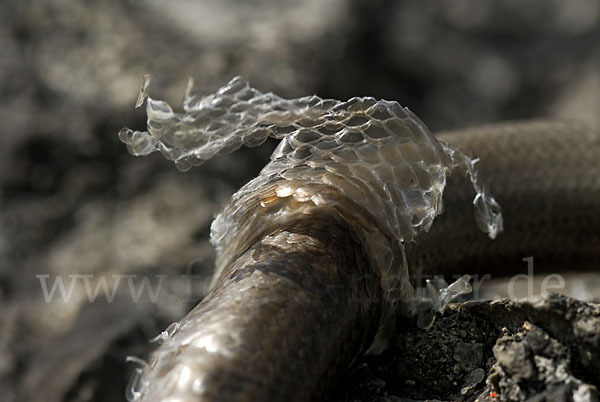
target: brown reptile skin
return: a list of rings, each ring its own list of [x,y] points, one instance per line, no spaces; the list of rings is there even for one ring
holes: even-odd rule
[[[297,401],[320,400],[328,394],[336,380],[369,345],[379,325],[382,303],[382,294],[376,278],[371,272],[366,258],[344,223],[330,215],[322,214],[295,223],[263,238],[243,253],[223,271],[217,284],[201,303],[181,321],[182,326],[169,341],[179,346],[171,353],[163,353],[151,363],[153,367],[147,375],[148,383],[142,401]],[[213,341],[205,348],[187,347],[185,340],[190,335]],[[181,367],[188,367],[197,377],[182,381]],[[164,375],[174,371],[177,381],[166,381]],[[186,321],[193,322],[192,335],[185,325]]]
[[[504,219],[504,231],[494,241],[483,235],[475,227],[470,203],[473,193],[466,181],[457,174],[450,176],[444,195],[446,211],[437,218],[431,230],[411,245],[408,255],[413,279],[418,268],[427,274],[452,274],[469,273],[502,276],[526,270],[525,258],[534,257],[534,272],[600,270],[600,130],[580,122],[533,122],[509,123],[485,127],[442,133],[437,137],[481,159],[476,165],[482,184],[487,185],[501,206]]]
[[[185,345],[154,355],[145,377],[146,385],[140,399],[146,401],[302,401],[323,399],[356,357],[365,351],[381,321],[382,296],[361,249],[348,227],[331,210],[331,215],[323,212],[274,231],[243,252],[226,268],[205,300],[184,318],[178,331],[166,345],[182,343],[196,325],[186,328],[186,322],[201,321],[205,338],[213,341],[218,353],[206,353],[197,348],[190,350]],[[526,268],[521,258],[534,256],[537,269],[549,271],[559,266],[572,270],[598,267],[600,257],[600,132],[582,123],[531,122],[510,124],[440,134],[439,138],[482,158],[478,165],[483,183],[487,184],[503,208],[505,231],[495,240],[490,240],[475,227],[471,205],[473,190],[458,173],[449,182],[444,196],[446,211],[436,219],[431,230],[407,246],[409,266],[413,272],[421,267],[426,273],[476,273],[507,274]],[[194,380],[181,375],[176,383],[165,381],[165,374],[180,368],[183,361],[200,376]]]

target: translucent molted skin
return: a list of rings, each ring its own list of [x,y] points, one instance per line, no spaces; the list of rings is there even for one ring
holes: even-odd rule
[[[216,155],[231,152],[243,146],[259,146],[270,136],[282,140],[261,173],[235,193],[226,207],[218,215],[211,226],[211,239],[217,250],[217,261],[213,284],[235,255],[275,228],[326,208],[334,207],[339,215],[353,227],[370,260],[371,267],[378,276],[387,302],[391,305],[408,300],[412,291],[409,284],[403,244],[414,240],[419,232],[428,230],[436,216],[443,211],[442,197],[447,175],[456,167],[471,178],[475,191],[475,214],[479,227],[492,238],[503,228],[499,205],[477,183],[474,166],[476,161],[435,138],[415,115],[395,102],[359,96],[343,102],[313,96],[287,100],[270,93],[261,93],[238,76],[215,93],[207,96],[192,95],[190,82],[184,101],[184,113],[175,113],[167,103],[147,98],[148,132],[133,131],[125,128],[118,134],[133,155],[145,155],[158,150],[181,171],[200,164]],[[146,76],[138,104],[143,100],[148,81]]]

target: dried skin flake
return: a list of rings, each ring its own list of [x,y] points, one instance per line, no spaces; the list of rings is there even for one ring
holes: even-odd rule
[[[253,88],[242,78],[236,77],[212,95],[193,95],[191,81],[183,102],[183,113],[174,112],[167,102],[147,98],[147,131],[120,130],[119,136],[133,155],[146,155],[158,150],[180,170],[184,171],[217,155],[234,151],[242,146],[259,146],[270,136],[282,140],[259,175],[236,192],[211,225],[211,239],[218,252],[215,279],[237,253],[275,226],[321,211],[335,211],[354,228],[360,238],[374,270],[381,277],[381,284],[391,305],[407,300],[411,295],[403,243],[413,241],[418,233],[428,229],[442,209],[442,196],[448,173],[457,167],[471,178],[475,191],[475,213],[479,227],[492,238],[503,228],[499,205],[485,192],[476,180],[475,161],[445,143],[438,141],[412,112],[393,101],[377,100],[371,97],[356,97],[344,102],[311,96],[294,99],[284,99],[271,93],[263,93]],[[144,77],[138,103],[143,102],[150,77]]]

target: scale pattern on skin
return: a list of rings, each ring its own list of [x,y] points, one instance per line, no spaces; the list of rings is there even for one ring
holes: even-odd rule
[[[278,226],[300,219],[304,215],[333,210],[355,229],[374,270],[379,277],[386,299],[390,306],[410,298],[413,290],[409,284],[403,243],[414,241],[419,232],[428,230],[436,216],[443,211],[442,196],[448,174],[456,168],[471,178],[475,192],[475,217],[480,228],[493,239],[502,228],[502,219],[499,206],[477,181],[475,160],[435,138],[414,114],[394,101],[377,100],[371,97],[355,97],[345,102],[311,96],[290,100],[256,90],[240,77],[236,77],[212,95],[193,95],[191,80],[183,102],[183,113],[176,113],[166,102],[147,98],[147,133],[123,128],[118,135],[133,155],[146,155],[158,150],[180,170],[184,171],[217,155],[234,151],[244,145],[251,147],[261,145],[269,136],[282,140],[259,175],[236,192],[214,221],[211,228],[211,240],[218,250],[214,281],[235,255]],[[138,100],[138,107],[146,96],[147,76]]]

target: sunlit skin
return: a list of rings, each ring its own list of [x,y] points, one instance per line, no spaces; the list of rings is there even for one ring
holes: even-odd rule
[[[218,254],[212,290],[155,352],[136,387],[135,400],[157,401],[169,398],[186,401],[312,400],[325,397],[348,366],[369,348],[379,350],[385,347],[389,319],[397,313],[397,306],[410,301],[415,271],[427,274],[508,274],[524,256],[535,255],[541,268],[549,271],[559,265],[578,268],[600,260],[600,241],[596,232],[600,207],[600,131],[585,124],[574,122],[537,122],[513,124],[441,134],[439,142],[414,115],[396,103],[359,97],[344,103],[312,97],[290,100],[259,92],[237,78],[213,95],[198,99],[187,93],[184,114],[174,113],[168,104],[148,98],[149,133],[122,129],[120,137],[134,154],[143,155],[158,150],[183,171],[217,154],[232,151],[243,145],[260,145],[269,135],[283,140],[260,175],[237,192],[212,225],[212,239]],[[466,148],[473,158],[457,151]],[[488,186],[498,202],[486,191]]]

